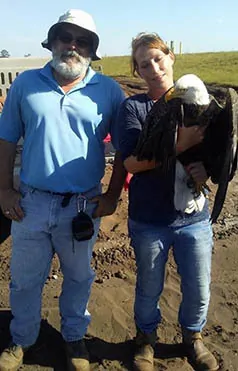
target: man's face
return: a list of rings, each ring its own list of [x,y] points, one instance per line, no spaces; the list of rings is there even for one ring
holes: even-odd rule
[[[53,58],[51,62],[52,67],[63,77],[70,80],[73,80],[79,77],[84,77],[90,64],[91,60],[90,56],[92,47],[92,40],[86,30],[84,30],[72,25],[65,25],[60,26],[56,31],[55,38],[52,42],[52,54]]]

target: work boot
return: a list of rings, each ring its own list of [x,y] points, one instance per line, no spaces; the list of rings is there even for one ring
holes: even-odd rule
[[[195,332],[184,329],[182,331],[183,340],[183,344],[185,345],[187,352],[189,358],[190,358],[197,370],[202,371],[215,371],[219,369],[219,366],[215,358],[212,353],[208,350],[206,346],[204,345],[202,336],[200,332]]]
[[[67,371],[90,371],[89,355],[86,347],[85,342],[82,338],[81,340],[70,342],[66,342],[66,346],[67,366]]]
[[[23,348],[22,346],[14,344],[15,343],[10,343],[8,347],[4,350],[0,356],[0,371],[16,371],[19,369],[23,362],[24,352],[29,348]]]
[[[157,337],[157,334],[155,329],[152,333],[147,334],[142,332],[141,330],[137,329],[137,332],[135,340],[135,350],[133,362],[133,367],[134,371],[153,371],[154,369],[154,349]]]

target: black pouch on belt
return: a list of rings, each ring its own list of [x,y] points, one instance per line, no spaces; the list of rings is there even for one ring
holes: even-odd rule
[[[77,204],[78,212],[77,216],[74,217],[72,221],[72,230],[73,238],[78,241],[83,241],[91,239],[94,233],[94,225],[92,220],[90,216],[85,212],[86,208],[86,205],[87,201],[85,197],[80,195],[77,199]]]

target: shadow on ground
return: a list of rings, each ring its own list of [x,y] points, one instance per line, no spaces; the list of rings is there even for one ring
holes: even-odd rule
[[[64,342],[59,331],[49,324],[46,320],[42,320],[40,333],[38,338],[36,344],[27,351],[24,358],[24,365],[31,365],[34,370],[36,368],[32,366],[38,366],[51,368],[55,371],[62,371],[66,370],[66,361],[64,349]],[[93,369],[104,369],[110,361],[116,361],[122,366],[128,370],[132,370],[132,359],[134,351],[133,339],[118,343],[111,343],[99,338],[88,335],[86,338],[87,347],[90,353],[90,359]],[[155,359],[162,361],[166,359],[177,358],[183,358],[186,356],[182,344],[166,344],[158,342],[155,351]],[[9,324],[12,317],[10,310],[0,310],[0,352],[6,347],[10,340]]]
[[[64,345],[63,340],[60,333],[54,328],[45,320],[42,320],[40,333],[36,343],[26,352],[24,359],[24,364],[29,365],[37,365],[45,367],[50,367],[56,371],[64,371],[66,368],[66,362],[64,354]],[[0,313],[0,352],[6,347],[10,340],[9,324],[12,317],[10,311],[6,311],[2,310]]]

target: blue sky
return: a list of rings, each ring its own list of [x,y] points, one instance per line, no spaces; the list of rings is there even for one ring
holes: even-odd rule
[[[201,0],[197,1],[189,0],[152,0],[148,1],[144,0],[131,1],[127,0],[96,0],[78,1],[70,0],[66,1],[58,0],[1,0],[1,26],[2,36],[0,42],[0,50],[7,49],[12,57],[21,57],[28,53],[37,57],[46,57],[51,55],[39,45],[45,37],[50,26],[57,21],[60,15],[70,8],[79,8],[88,12],[94,17],[100,37],[100,51],[103,56],[120,55],[129,55],[131,39],[140,31],[156,32],[167,42],[174,41],[176,53],[179,49],[179,43],[182,42],[184,53],[225,51],[238,50],[238,32],[237,28],[238,0]]]

